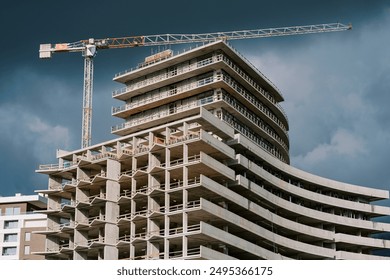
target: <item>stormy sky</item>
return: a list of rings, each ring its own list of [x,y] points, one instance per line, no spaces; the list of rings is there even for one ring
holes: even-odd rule
[[[390,1],[203,1],[123,1],[42,1],[3,1],[0,7],[0,178],[0,195],[4,196],[16,193],[32,194],[34,190],[47,188],[47,176],[34,173],[39,164],[56,163],[56,149],[72,150],[80,148],[81,134],[83,59],[80,53],[55,54],[51,60],[39,60],[38,53],[40,43],[74,42],[81,39],[173,33],[201,33],[338,22],[353,24],[353,30],[343,32],[234,41],[230,43],[278,86],[286,99],[282,104],[289,118],[290,128],[291,164],[301,169],[326,177],[346,182],[390,190],[390,109],[390,31]],[[111,79],[117,73],[137,65],[146,56],[162,49],[146,48],[108,50],[100,51],[95,59],[92,134],[92,144],[115,138],[110,133],[110,127],[122,121],[111,116],[111,107],[122,104],[110,98],[112,91],[122,87]],[[179,50],[184,46],[176,45],[172,49]]]

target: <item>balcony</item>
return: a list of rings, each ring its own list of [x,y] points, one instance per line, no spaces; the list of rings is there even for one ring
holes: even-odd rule
[[[186,97],[192,96],[202,92],[206,89],[211,89],[210,85],[213,83],[222,80],[217,77],[211,76],[191,83],[176,87],[176,88],[157,93],[150,97],[145,98],[117,107],[112,108],[112,115],[118,117],[125,118],[133,114],[158,106],[164,105],[179,99]]]
[[[156,239],[160,239],[166,237],[172,237],[184,235],[195,234],[199,234],[201,229],[200,224],[196,224],[194,225],[190,225],[186,228],[182,227],[172,228],[167,230],[163,229],[147,232],[142,232],[131,235],[125,235],[120,237],[117,241],[117,246],[127,246],[132,243],[136,243],[144,241]]]
[[[145,129],[161,124],[165,123],[170,120],[173,121],[185,117],[193,115],[199,112],[199,108],[204,105],[222,100],[220,95],[215,95],[198,100],[193,102],[186,105],[181,106],[158,111],[144,117],[131,119],[126,122],[111,128],[111,132],[120,135],[126,135],[133,132],[141,129]]]
[[[78,164],[78,162],[65,162],[61,164],[47,164],[39,165],[39,169],[35,172],[46,174],[50,174],[62,171],[65,171],[72,168],[76,167]]]
[[[90,217],[84,221],[79,221],[75,222],[75,228],[79,230],[80,229],[84,229],[90,227],[99,226],[105,224],[105,215],[97,215],[99,216]]]
[[[270,141],[274,140],[276,142],[288,153],[289,148],[285,141],[288,141],[288,137],[285,133],[285,139],[283,139],[267,124],[260,118],[246,109],[246,108],[238,103],[235,99],[228,95],[223,94],[223,100],[231,106],[235,110],[229,110],[234,116],[238,111],[245,119],[245,123],[253,124],[252,125],[253,130],[260,129]]]
[[[245,125],[244,125],[237,121],[235,117],[228,113],[229,112],[224,111],[223,114],[221,114],[220,118],[227,124],[232,127],[253,142],[262,149],[271,155],[279,159],[284,162],[288,162],[289,157],[288,153],[282,153],[263,140],[263,138],[258,136],[258,135],[252,132],[254,131],[250,129]]]
[[[129,84],[124,88],[114,91],[112,95],[114,99],[115,98],[122,100],[126,100],[137,94],[137,95],[171,83],[173,83],[169,81],[174,77],[180,77],[180,79],[185,79],[198,74],[204,72],[204,68],[214,63],[222,62],[222,56],[220,55],[215,57],[205,59],[191,64],[176,68],[168,72],[164,72],[151,78]]]
[[[283,127],[288,126],[288,117],[283,109],[276,100],[275,97],[265,90],[230,59],[224,55],[220,54],[215,56],[199,61],[190,65],[183,66],[166,73],[165,72],[152,78],[146,79],[143,81],[135,82],[126,87],[113,92],[113,97],[123,100],[127,100],[132,97],[131,92],[135,91],[139,94],[150,90],[143,89],[142,92],[140,89],[168,79],[172,77],[199,69],[209,65],[217,63],[221,65],[219,68],[225,68],[239,77],[259,93],[263,100],[267,103],[273,104],[278,110],[281,115],[286,121]],[[153,98],[160,99],[165,98],[171,95],[174,95],[183,91],[183,87],[186,92],[189,90],[184,88],[188,85],[176,89],[168,90],[162,93],[157,94],[157,96],[149,99],[151,100],[143,100],[139,103],[133,104],[140,107],[141,103],[146,104],[155,100]],[[120,107],[113,108],[112,114],[121,117],[120,113],[131,108],[131,103]],[[265,79],[272,87],[276,87],[267,79]],[[274,115],[270,110],[266,115]],[[259,73],[264,78],[264,75],[255,68]],[[190,74],[193,76],[198,72],[194,72]],[[215,65],[212,69],[218,69]],[[277,90],[278,94],[280,94]]]
[[[112,132],[116,133],[121,135],[126,132],[129,133],[134,130],[139,128],[137,125],[149,126],[153,126],[154,121],[161,123],[167,122],[163,117],[174,115],[183,112],[189,111],[211,103],[220,101],[224,101],[232,107],[235,111],[240,112],[241,115],[245,117],[246,121],[248,121],[253,124],[254,129],[259,129],[268,137],[270,141],[275,141],[284,149],[287,154],[289,149],[287,143],[286,145],[285,140],[289,140],[287,134],[285,134],[286,139],[284,140],[269,127],[258,117],[252,113],[251,113],[242,106],[237,103],[234,99],[227,95],[222,93],[218,93],[208,97],[196,101],[189,104],[171,109],[162,110],[145,117],[127,121],[127,122],[120,125],[112,128]],[[223,75],[211,78],[219,80],[223,77]]]

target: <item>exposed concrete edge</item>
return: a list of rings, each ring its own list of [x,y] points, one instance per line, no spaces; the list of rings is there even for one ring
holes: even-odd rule
[[[289,258],[272,252],[245,240],[241,238],[235,236],[227,232],[210,225],[204,222],[201,222],[201,232],[206,235],[220,241],[228,244],[234,247],[241,249],[257,256],[263,259],[271,259],[276,260],[291,259]]]
[[[343,251],[337,251],[336,254],[336,259],[341,260],[390,260],[390,257],[379,256],[363,254],[349,252]]]
[[[237,260],[237,259],[233,257],[222,253],[206,247],[204,246],[200,246],[200,254],[201,258],[209,260]]]
[[[332,249],[312,245],[291,239],[277,234],[272,232],[241,217],[227,210],[204,199],[201,200],[202,209],[208,212],[212,213],[220,218],[236,225],[271,242],[283,247],[289,248],[296,251],[310,254],[331,259],[334,258],[335,251]]]
[[[221,195],[236,204],[269,221],[281,227],[287,228],[300,234],[322,238],[326,240],[334,240],[334,233],[329,231],[305,225],[287,219],[279,216],[251,201],[226,188],[207,177],[202,175],[200,179],[202,186],[212,191]]]
[[[360,186],[346,183],[333,180],[316,175],[312,174],[294,167],[283,162],[277,159],[263,150],[251,141],[244,136],[237,133],[234,138],[238,140],[238,142],[249,150],[258,155],[265,160],[265,161],[281,171],[300,179],[311,183],[320,185],[334,190],[348,192],[356,194],[361,194],[370,197],[381,199],[389,199],[389,191],[385,190],[376,189],[368,187]]]
[[[206,109],[202,107],[200,109],[200,114],[201,118],[202,118],[210,124],[217,128],[223,133],[227,135],[228,137],[233,138],[234,138],[234,129],[219,119],[211,113]]]
[[[348,226],[356,228],[362,228],[377,231],[383,231],[390,232],[390,224],[370,221],[365,220],[361,220],[335,215],[301,206],[297,204],[290,202],[275,195],[269,192],[260,186],[252,182],[249,187],[248,180],[240,175],[238,175],[237,178],[239,184],[244,187],[252,190],[256,194],[273,204],[284,209],[298,214],[307,217],[320,221],[328,222],[336,224]]]
[[[230,158],[233,159],[235,159],[235,153],[234,149],[230,147],[221,141],[220,141],[205,131],[206,130],[201,129],[200,138],[201,139],[208,144],[216,149],[220,151]]]
[[[370,204],[366,203],[361,203],[338,198],[329,196],[314,192],[298,187],[283,180],[271,174],[256,164],[247,159],[246,157],[238,153],[236,156],[239,163],[243,166],[252,171],[263,179],[271,184],[275,187],[288,192],[296,196],[299,196],[306,199],[319,202],[323,204],[342,208],[346,208],[351,210],[373,214],[384,215],[390,215],[390,207],[380,206]]]
[[[206,165],[213,169],[219,173],[234,181],[235,179],[235,171],[227,166],[216,160],[212,157],[203,152],[200,152],[200,161]]]

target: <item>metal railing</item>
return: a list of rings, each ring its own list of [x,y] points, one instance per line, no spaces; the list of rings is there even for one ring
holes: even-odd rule
[[[273,129],[257,116],[251,113],[242,106],[233,98],[226,94],[219,93],[196,101],[183,106],[177,107],[173,110],[174,109],[168,109],[157,112],[145,117],[136,119],[130,120],[125,123],[112,127],[112,132],[119,130],[139,124],[166,116],[175,113],[180,112],[204,105],[210,103],[221,100],[223,100],[237,110],[260,128],[267,134],[272,138],[278,142],[287,152],[288,150],[288,146]],[[234,86],[228,76],[220,74],[214,77],[210,77],[213,81],[222,79],[228,84]],[[282,125],[282,128],[288,140],[288,135],[286,129],[279,120],[278,126]],[[167,144],[171,144],[175,142],[175,140],[170,140]],[[257,107],[264,112],[264,107]],[[243,92],[243,91],[235,89],[238,93]]]
[[[247,128],[247,127],[236,120],[236,118],[224,110],[223,109],[223,113],[219,116],[220,119],[233,128],[238,131],[244,136],[248,138],[248,139],[252,141],[265,151],[270,154],[274,156],[284,162],[286,162],[286,160],[282,154],[276,149],[265,141],[262,137],[258,136],[252,132],[253,131]]]
[[[198,139],[200,138],[200,131],[196,132],[190,132],[187,134],[182,136],[176,137],[171,137],[171,139],[167,141],[167,145],[170,145],[182,142],[189,140]]]
[[[151,236],[155,236],[166,237],[165,233],[165,229],[160,229],[158,230],[138,233],[131,235],[124,235],[118,238],[117,241],[118,242],[122,241],[127,242],[131,242],[135,239],[139,239],[139,238],[143,239],[147,239],[151,237]],[[200,224],[197,224],[188,226],[186,230],[184,227],[180,227],[174,228],[168,230],[168,236],[178,235],[186,233],[191,233],[200,232]]]
[[[276,116],[271,110],[255,97],[237,83],[233,78],[226,74],[223,74],[223,80],[232,88],[249,102],[275,123],[280,127],[281,127],[285,134],[288,136],[286,127]],[[282,112],[284,116],[287,121],[287,116]],[[275,106],[278,103],[274,103]]]
[[[179,74],[181,74],[215,63],[222,61],[231,69],[256,89],[264,97],[278,108],[288,122],[288,117],[284,110],[271,94],[265,90],[248,75],[238,66],[225,55],[220,54],[186,66],[180,67],[170,72],[161,74],[155,77],[144,80],[145,81],[136,82],[131,85],[113,92],[113,97],[139,88],[145,86],[152,84]],[[112,111],[113,114],[119,112],[127,110],[137,106],[145,104],[153,101],[162,99],[173,94],[176,94],[181,92],[201,85],[202,84],[191,83],[190,85],[186,85],[165,91],[166,92],[159,93],[154,96],[142,99],[133,103],[126,104],[122,106],[113,108]],[[267,81],[270,85],[274,87],[281,96],[281,94],[274,84],[260,72],[257,68],[250,64],[259,75]],[[239,56],[243,58],[243,56],[234,49],[234,50]]]
[[[151,214],[157,212],[164,213],[168,213],[186,210],[187,209],[193,209],[200,208],[200,200],[195,200],[197,201],[191,201],[185,204],[181,204],[173,205],[169,207],[162,206],[157,209],[145,209],[133,212],[134,213],[127,213],[119,215],[118,214],[117,221],[121,219],[132,219],[136,216],[141,216],[146,217]]]
[[[130,120],[118,126],[112,127],[112,131],[118,130],[122,129],[126,127],[131,127],[135,125],[156,119],[175,113],[183,111],[202,106],[206,104],[218,101],[223,100],[230,105],[239,112],[261,129],[272,138],[276,141],[288,152],[288,146],[273,129],[262,120],[254,114],[251,113],[247,110],[234,99],[229,94],[218,93],[211,96],[207,97],[201,99],[183,106],[176,107],[175,109],[169,109],[163,110],[142,118]],[[210,77],[214,80],[220,80],[222,79],[228,83],[231,81],[228,76],[222,74],[216,76]],[[285,130],[285,134],[288,139],[288,133]]]
[[[160,164],[161,167],[174,167],[180,165],[182,165],[188,163],[200,162],[200,154],[196,154],[198,155],[193,155],[188,157],[186,162],[184,158],[174,160],[169,162],[169,166],[165,163]]]
[[[144,186],[134,191],[130,190],[125,190],[121,192],[118,198],[123,197],[132,197],[138,193],[144,194],[148,194],[155,190],[159,190],[164,191],[166,190],[166,184],[159,184],[150,187]],[[184,187],[184,181],[179,180],[168,184],[169,188],[169,189],[173,189],[177,188]],[[200,183],[200,177],[195,177],[187,180],[187,186],[190,186],[195,185]]]
[[[167,116],[177,113],[183,112],[215,101],[221,100],[221,97],[215,96],[211,96],[193,102],[185,105],[158,111],[144,117],[131,119],[124,123],[111,127],[111,131],[114,132],[130,127],[131,127],[158,119]],[[210,77],[213,79],[214,81],[214,77]],[[221,79],[217,77],[216,79]]]
[[[89,160],[93,161],[91,162],[99,160],[104,159],[110,158],[117,159],[117,157],[116,153],[109,152],[105,152],[103,153],[99,153],[91,156],[91,159]]]
[[[214,62],[218,61],[216,57],[212,57],[191,64],[189,65],[183,66],[167,72],[162,73],[151,78],[146,79],[142,81],[134,82],[130,84],[129,84],[124,88],[114,91],[113,90],[112,96],[114,97],[127,92],[141,88],[170,78],[181,74],[187,73],[193,70],[201,68],[213,63]]]
[[[39,170],[55,170],[71,168],[75,166],[77,166],[78,162],[65,162],[62,164],[45,164],[39,165]]]
[[[224,94],[223,93],[222,98],[222,99],[232,107],[244,116],[250,121],[257,126],[264,132],[269,136],[275,140],[277,142],[287,151],[288,151],[288,147],[287,145],[273,129],[260,118],[254,114],[249,111],[234,98],[233,99],[230,95]]]
[[[51,227],[47,227],[47,230],[50,231],[60,231],[65,227],[73,227],[75,226],[75,222],[71,221],[73,222],[69,222],[56,225]]]

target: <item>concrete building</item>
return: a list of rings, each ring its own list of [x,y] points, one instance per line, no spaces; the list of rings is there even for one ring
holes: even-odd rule
[[[371,254],[374,249],[390,249],[390,242],[371,237],[373,233],[390,232],[390,224],[370,221],[375,217],[390,215],[390,207],[372,205],[373,201],[390,198],[388,191],[342,183],[310,174],[289,165],[288,119],[279,104],[283,99],[281,93],[266,77],[232,47],[220,41],[174,55],[168,50],[147,58],[137,68],[116,75],[113,79],[125,86],[113,92],[113,98],[124,101],[124,105],[112,109],[112,115],[123,119],[123,123],[112,127],[112,132],[118,135],[117,139],[75,151],[57,151],[58,163],[40,166],[38,172],[49,176],[48,190],[42,190],[48,195],[48,228],[42,232],[46,237],[46,249],[40,253],[48,259],[302,259],[377,259],[384,258]]]
[[[40,195],[26,195],[16,194],[15,196],[5,197],[0,197],[0,252],[1,250],[0,260],[20,259],[20,260],[43,259],[43,256],[33,254],[34,251],[42,251],[45,247],[45,240],[44,236],[35,234],[34,231],[47,229],[46,215],[34,212],[47,208],[46,200],[47,199]]]

